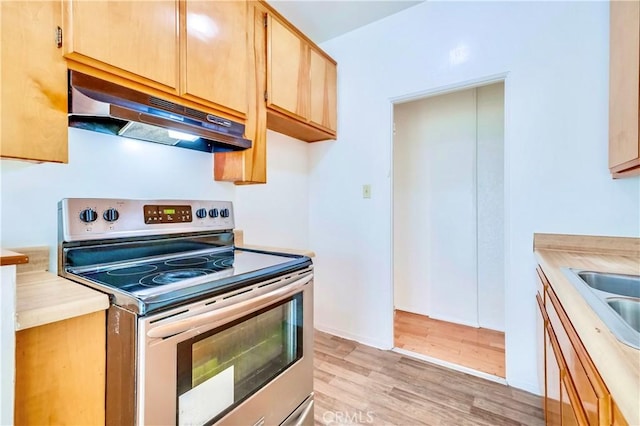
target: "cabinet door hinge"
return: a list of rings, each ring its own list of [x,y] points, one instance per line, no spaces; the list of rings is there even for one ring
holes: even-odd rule
[[[264,93],[264,98],[265,102],[268,101],[268,93],[266,90]]]
[[[62,46],[63,39],[62,30],[60,26],[57,26],[56,31],[55,40],[57,48],[61,48]]]

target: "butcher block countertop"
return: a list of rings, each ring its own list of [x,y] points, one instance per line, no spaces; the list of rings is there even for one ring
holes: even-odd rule
[[[46,270],[49,263],[49,250],[47,246],[16,249],[21,252],[27,253],[30,260],[28,264],[18,266],[16,277],[16,331],[47,324],[107,309],[109,305],[109,300],[107,295],[61,277]]]
[[[4,249],[0,249],[0,266],[4,266],[22,264],[28,263],[29,259],[27,255],[13,251]]]
[[[75,317],[107,309],[109,305],[109,300],[107,295],[68,280],[46,271],[17,273],[16,330],[21,330]]]
[[[269,246],[256,245],[244,244],[244,235],[243,230],[239,230],[235,229],[234,232],[234,244],[237,248],[272,252],[276,252],[288,254],[301,255],[311,257],[315,257],[315,253],[313,251],[304,249],[296,249],[275,247]]]
[[[640,351],[624,344],[617,339],[600,319],[561,270],[564,267],[588,270],[592,271],[638,275],[640,271],[640,238],[576,236],[572,235],[534,234],[534,251],[538,262],[556,294],[581,340],[616,404],[630,425],[640,425]]]

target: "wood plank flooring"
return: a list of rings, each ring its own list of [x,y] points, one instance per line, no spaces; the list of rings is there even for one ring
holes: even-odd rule
[[[394,317],[394,343],[396,347],[449,362],[504,378],[505,374],[505,352],[504,333],[483,328],[477,328],[436,320],[422,315],[396,310]]]
[[[421,425],[476,425],[483,426],[516,425],[536,426],[543,424],[542,398],[520,390],[408,357],[394,352],[380,350],[324,333],[315,331],[314,385],[315,395],[315,425],[340,425],[355,424],[416,426]]]

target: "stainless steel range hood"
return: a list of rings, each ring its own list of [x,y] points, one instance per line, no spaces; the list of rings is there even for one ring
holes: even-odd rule
[[[201,111],[183,106],[93,77],[74,71],[69,71],[69,126],[88,130],[207,152],[221,152],[251,148],[252,142],[244,137],[245,125]]]

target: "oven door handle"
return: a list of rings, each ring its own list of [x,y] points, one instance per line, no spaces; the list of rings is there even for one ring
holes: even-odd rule
[[[241,317],[249,313],[260,309],[290,296],[299,292],[302,287],[312,280],[314,274],[310,274],[290,284],[268,293],[228,306],[208,312],[179,320],[155,327],[146,332],[147,336],[153,338],[167,338],[207,324],[211,329]]]

